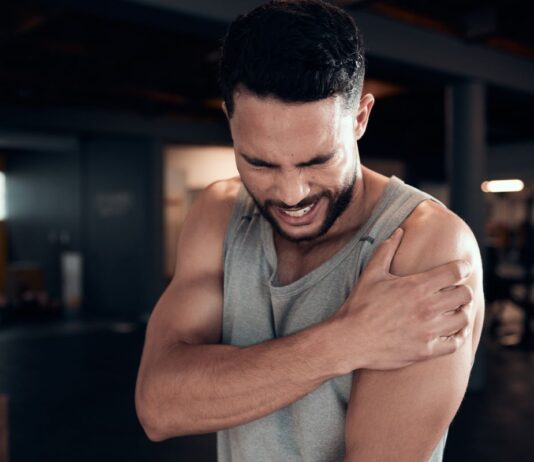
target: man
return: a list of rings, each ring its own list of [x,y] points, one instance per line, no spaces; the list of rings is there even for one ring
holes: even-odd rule
[[[217,182],[206,189],[192,207],[181,234],[174,277],[157,304],[150,319],[136,387],[136,409],[149,439],[159,441],[180,435],[218,431],[218,461],[294,461],[441,461],[446,431],[464,395],[483,320],[482,268],[476,240],[467,225],[438,201],[394,177],[388,178],[361,165],[357,144],[365,131],[374,102],[372,94],[362,95],[364,60],[360,36],[352,19],[340,9],[319,1],[273,1],[234,21],[223,45],[220,79],[240,178]]]

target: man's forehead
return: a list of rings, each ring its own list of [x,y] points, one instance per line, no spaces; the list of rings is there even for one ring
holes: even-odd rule
[[[240,93],[234,101],[234,113],[230,121],[232,128],[241,131],[261,132],[265,131],[273,133],[290,132],[301,132],[333,129],[335,131],[343,119],[351,116],[344,109],[342,98],[337,96],[310,102],[286,102],[273,97],[263,97],[248,93]]]
[[[307,103],[288,103],[272,98],[263,98],[250,94],[241,94],[242,100],[236,100],[234,115],[231,120],[232,132],[236,152],[248,154],[253,157],[275,162],[281,154],[289,161],[286,156],[305,161],[310,159],[319,154],[329,153],[336,150],[346,137],[347,132],[352,130],[352,120],[341,113],[341,102],[333,98]]]

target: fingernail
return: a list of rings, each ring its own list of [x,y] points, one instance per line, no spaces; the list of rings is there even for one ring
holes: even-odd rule
[[[464,259],[463,269],[462,274],[463,272],[463,277],[466,277],[471,274],[471,265],[469,261],[465,260]]]

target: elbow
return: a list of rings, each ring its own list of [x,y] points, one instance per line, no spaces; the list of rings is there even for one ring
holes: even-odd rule
[[[160,415],[158,411],[159,406],[143,392],[138,380],[135,392],[135,411],[140,424],[148,439],[153,442],[160,442],[169,438],[162,424],[164,421],[164,416]]]
[[[135,409],[140,424],[148,439],[153,442],[161,442],[171,438],[193,434],[185,426],[181,424],[179,415],[173,414],[172,419],[172,425],[169,420],[169,416],[164,412],[168,406],[164,403],[159,402],[147,394],[141,391],[141,387],[137,385],[135,393]]]
[[[150,441],[156,443],[164,441],[169,438],[155,426],[142,422],[141,421],[141,425],[145,433],[145,434]]]
[[[140,424],[148,439],[153,442],[159,442],[164,441],[166,437],[162,428],[158,423],[158,419],[155,416],[149,405],[136,393],[135,402],[135,409]]]
[[[145,434],[150,441],[155,443],[164,441],[168,438],[161,428],[144,418],[138,413],[138,417],[141,425]]]

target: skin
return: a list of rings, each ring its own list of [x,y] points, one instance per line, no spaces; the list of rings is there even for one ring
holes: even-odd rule
[[[345,462],[360,461],[428,461],[434,448],[456,414],[465,393],[471,367],[480,338],[484,315],[484,297],[482,283],[482,264],[476,240],[467,225],[453,213],[430,201],[424,201],[403,224],[405,235],[393,260],[391,270],[395,275],[406,275],[426,270],[452,258],[462,258],[470,261],[474,269],[466,283],[473,290],[473,327],[464,346],[453,354],[416,363],[407,367],[389,371],[363,369],[354,373],[345,429],[345,438],[347,450]]]
[[[218,182],[205,189],[191,209],[180,237],[175,275],[150,316],[136,389],[136,411],[150,439],[157,441],[180,435],[215,431],[248,422],[281,408],[307,394],[328,379],[356,370],[346,422],[346,461],[397,460],[415,461],[427,459],[458,408],[464,393],[483,318],[482,272],[477,243],[466,224],[450,211],[428,200],[420,204],[401,226],[405,233],[394,235],[378,247],[344,305],[330,319],[291,335],[243,348],[220,344],[223,295],[222,241],[241,180],[259,204],[273,211],[272,219],[278,222],[273,235],[278,258],[277,278],[282,285],[295,281],[334,255],[367,219],[382,194],[388,179],[360,164],[357,142],[364,134],[375,99],[368,93],[353,111],[344,111],[339,96],[311,103],[288,104],[272,98],[260,98],[242,89],[235,94],[235,112],[229,120],[241,178]],[[320,196],[313,221],[296,227],[279,218],[273,207],[293,207]],[[351,181],[355,181],[350,202],[328,230],[320,233],[331,206]],[[335,153],[325,162],[306,165],[324,153]],[[459,259],[472,263],[466,272]]]
[[[294,240],[303,239],[296,247],[302,249],[303,253],[322,244],[344,238],[363,222],[372,204],[364,204],[364,187],[356,140],[362,137],[375,99],[369,94],[362,98],[357,118],[357,131],[353,131],[355,115],[344,110],[341,97],[305,104],[286,104],[271,98],[261,99],[242,90],[235,95],[235,111],[230,123],[236,155],[236,164],[242,180],[248,190],[258,203],[263,204],[269,201],[293,207],[310,197],[326,192],[335,197],[352,181],[356,183],[352,200],[347,209],[325,235],[307,242],[306,238],[315,237],[326,217],[330,203],[325,197],[321,198],[319,205],[321,209],[317,220],[308,227],[289,227],[278,219],[278,228]],[[297,166],[327,154],[334,154],[328,161],[302,168]],[[250,161],[261,161],[269,166],[258,166]]]

